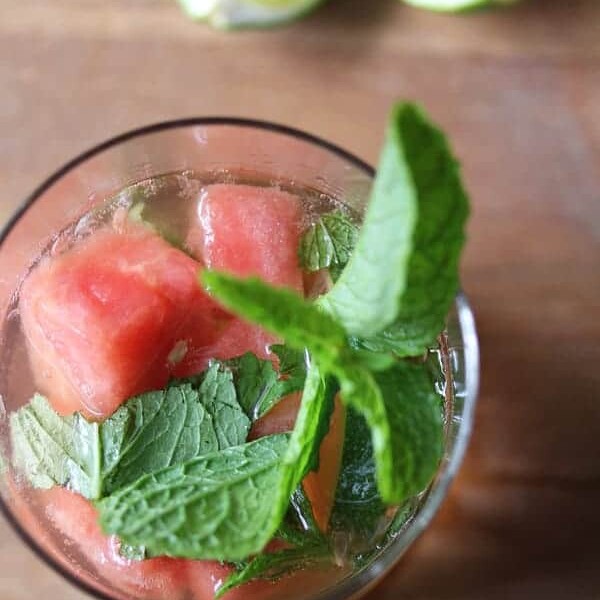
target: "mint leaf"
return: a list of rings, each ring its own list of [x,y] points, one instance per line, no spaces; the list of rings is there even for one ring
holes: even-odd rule
[[[306,271],[317,271],[323,269],[330,269],[335,280],[348,262],[358,239],[358,228],[342,211],[338,210],[321,216],[317,222],[312,225],[302,238],[299,253],[301,265]]]
[[[207,290],[218,299],[220,303],[240,316],[255,323],[276,334],[285,337],[286,344],[300,351],[309,348],[312,353],[329,362],[347,347],[346,333],[341,325],[330,315],[286,288],[275,288],[256,278],[240,279],[228,274],[215,271],[203,271],[201,275],[202,281]]]
[[[337,375],[340,379],[342,398],[364,416],[371,430],[374,453],[376,461],[378,487],[383,500],[391,504],[398,504],[423,490],[436,472],[443,450],[443,432],[442,413],[439,400],[425,364],[414,364],[399,361],[395,366],[386,371],[373,374],[358,366],[350,364],[342,366]]]
[[[345,403],[356,409],[366,420],[370,428],[376,464],[378,487],[383,500],[391,504],[401,501],[405,498],[403,487],[404,477],[402,471],[403,466],[397,460],[391,426],[389,418],[381,391],[374,378],[372,373],[359,364],[348,362],[337,367],[336,374],[340,382],[341,390],[341,396]]]
[[[393,111],[372,195],[356,250],[340,279],[322,302],[345,326],[349,332],[359,338],[358,346],[375,351],[391,351],[400,356],[413,356],[422,354],[444,328],[445,319],[458,290],[458,263],[465,236],[464,227],[468,212],[468,201],[460,178],[459,167],[442,132],[430,123],[422,111],[412,104],[399,104]]]
[[[244,445],[231,447],[143,477],[133,484],[116,492],[98,503],[101,525],[105,533],[118,535],[126,544],[146,547],[149,556],[176,556],[185,558],[230,561],[242,560],[261,551],[274,532],[271,527],[274,492],[279,486],[281,461],[287,450],[289,438],[286,434],[265,437]]]
[[[274,501],[271,523],[271,531],[275,531],[281,523],[290,504],[290,497],[308,472],[318,466],[318,454],[323,437],[327,433],[333,408],[333,401],[337,388],[330,379],[323,376],[314,363],[308,371],[300,408],[287,450],[283,457],[281,468],[281,478],[278,484]]]
[[[221,598],[230,591],[247,583],[257,579],[275,581],[293,572],[315,566],[315,565],[332,561],[331,550],[326,543],[313,543],[298,547],[286,549],[271,553],[263,553],[250,561],[243,564],[241,569],[229,576],[225,582],[217,589],[215,599]]]
[[[376,334],[395,320],[398,314],[399,302],[405,288],[407,276],[407,266],[412,248],[412,235],[417,216],[416,192],[406,160],[400,129],[397,125],[399,108],[393,113],[370,200],[355,249],[347,266],[334,286],[320,302],[351,334],[365,336]]]
[[[303,389],[306,372],[306,360],[303,353],[292,350],[282,346],[273,346],[272,350],[279,356],[280,364],[280,372],[278,373],[270,360],[262,360],[251,353],[247,353],[238,358],[230,360],[226,363],[232,370],[239,402],[252,421],[258,420],[271,410],[283,397]]]
[[[237,401],[231,371],[216,363],[205,372],[198,390],[189,383],[173,384],[165,390],[147,393],[129,400],[111,417],[101,425],[104,456],[104,492],[108,494],[133,482],[144,475],[175,464],[183,463],[198,456],[244,443],[248,435],[250,423]]]
[[[278,392],[278,374],[275,370],[271,361],[262,360],[251,353],[246,353],[240,357],[227,361],[234,375],[234,380],[240,404],[251,421],[255,421],[268,412],[281,397]]]
[[[376,469],[370,430],[364,418],[354,409],[348,407],[346,415],[346,432],[343,448],[342,461],[331,519],[332,526],[338,530],[357,532],[359,537],[368,538],[377,528],[378,522],[386,510],[377,487]]]
[[[354,564],[356,569],[361,569],[369,566],[393,541],[398,536],[402,530],[411,520],[415,514],[418,508],[418,500],[414,498],[409,500],[401,506],[397,508],[396,512],[392,520],[389,524],[382,538],[373,546],[358,554],[355,558]]]
[[[375,374],[376,381],[381,390],[393,436],[393,450],[398,470],[401,474],[401,484],[397,497],[405,499],[422,491],[430,482],[436,472],[443,453],[443,414],[440,396],[436,392],[430,377],[427,365],[423,363],[398,362],[393,369]]]
[[[246,441],[250,428],[251,423],[243,411],[237,399],[235,388],[233,384],[233,376],[230,370],[219,362],[214,362],[206,373],[198,391],[200,400],[211,417],[218,444],[218,448],[222,450],[230,446],[240,445]]]
[[[217,450],[244,443],[249,433],[250,422],[237,401],[231,371],[216,362],[199,379],[197,387],[188,382],[178,382],[161,391],[149,392],[129,400],[102,424],[89,422],[79,413],[64,418],[55,412],[44,397],[36,394],[30,403],[11,416],[11,431],[14,464],[28,479],[34,487],[47,489],[53,486],[64,486],[91,499],[96,499],[134,481],[143,475]]]
[[[304,490],[302,485],[299,485],[290,498],[290,505],[286,519],[283,523],[278,532],[278,537],[291,544],[297,546],[303,545],[308,540],[315,539],[322,540],[323,535],[315,519],[312,506]]]
[[[79,414],[66,417],[62,417],[55,412],[43,396],[35,394],[31,402],[11,415],[10,428],[14,465],[29,481],[33,487],[45,489],[55,486],[64,486],[90,499],[99,497],[101,490],[101,476],[100,437],[98,424],[88,422]]]

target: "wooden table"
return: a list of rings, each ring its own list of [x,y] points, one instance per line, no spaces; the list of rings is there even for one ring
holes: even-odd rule
[[[111,135],[150,122],[185,116],[218,114],[266,118],[303,128],[336,142],[371,161],[376,160],[386,113],[395,98],[411,98],[422,102],[450,133],[461,159],[473,201],[470,241],[463,269],[465,286],[477,311],[483,354],[483,383],[474,439],[461,475],[436,522],[389,578],[369,597],[373,600],[579,600],[600,598],[600,178],[600,2],[596,0],[535,0],[513,9],[464,17],[439,16],[410,9],[393,0],[335,0],[305,21],[286,29],[225,35],[187,21],[169,0],[3,0],[0,6],[0,221],[40,180],[74,154]],[[38,562],[2,522],[0,529],[0,596],[4,600],[69,600],[83,597]]]

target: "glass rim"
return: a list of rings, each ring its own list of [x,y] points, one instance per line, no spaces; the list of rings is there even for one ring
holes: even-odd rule
[[[449,460],[439,469],[434,491],[431,487],[425,493],[422,503],[409,527],[374,559],[369,566],[337,583],[330,589],[316,594],[312,600],[347,600],[364,594],[395,566],[404,552],[425,530],[437,512],[447,494],[451,484],[462,463],[470,439],[479,388],[480,365],[479,360],[479,345],[474,316],[467,298],[463,291],[459,289],[454,305],[458,318],[465,354],[467,381],[463,412],[458,436],[449,454]],[[237,127],[269,132],[301,141],[319,147],[361,171],[370,178],[375,178],[376,170],[370,164],[343,148],[318,136],[293,127],[265,120],[218,116],[208,117],[193,117],[159,122],[133,129],[105,140],[80,153],[56,170],[28,195],[0,230],[0,250],[11,232],[41,196],[68,173],[95,156],[134,139],[171,130],[198,126],[215,127]],[[100,600],[116,600],[114,596],[83,580],[47,552],[21,524],[0,494],[0,512],[24,544],[45,564],[76,588]],[[407,542],[403,546],[394,542],[401,537]]]
[[[345,149],[314,134],[289,126],[265,120],[236,117],[215,116],[211,117],[192,117],[159,122],[126,131],[97,144],[77,155],[44,179],[42,183],[28,195],[0,230],[0,248],[12,230],[41,196],[64,176],[81,164],[105,151],[134,139],[148,135],[176,129],[198,126],[231,126],[265,131],[296,139],[319,147],[348,162],[371,177],[375,177],[375,169],[368,163]]]

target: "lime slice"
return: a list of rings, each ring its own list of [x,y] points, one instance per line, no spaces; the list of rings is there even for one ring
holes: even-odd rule
[[[189,16],[195,19],[207,20],[212,26],[222,29],[229,29],[249,27],[266,27],[280,24],[294,20],[303,16],[325,0],[178,0]]]
[[[514,4],[520,0],[403,0],[408,4],[417,7],[440,12],[457,12],[491,6],[497,6]]]

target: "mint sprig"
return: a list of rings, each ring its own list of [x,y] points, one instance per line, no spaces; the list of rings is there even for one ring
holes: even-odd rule
[[[405,462],[411,452],[418,452],[431,444],[436,452],[439,448],[437,433],[434,439],[423,437],[414,448],[399,442],[392,429],[403,419],[419,418],[422,414],[412,415],[411,405],[397,410],[393,403],[387,404],[373,372],[369,368],[369,363],[351,348],[341,326],[320,307],[285,289],[272,287],[256,278],[239,279],[230,275],[206,270],[201,276],[208,290],[226,307],[246,319],[256,322],[285,340],[291,347],[308,349],[314,360],[313,368],[321,378],[331,374],[339,382],[342,400],[363,415],[370,427],[377,469],[378,486],[383,500],[392,504],[399,503],[422,488],[415,488],[415,482],[431,479],[437,465],[415,458]],[[308,423],[318,419],[317,411],[320,405],[315,399],[319,383],[317,375],[309,373],[301,408],[290,446],[289,464],[303,465],[301,457],[312,451],[313,440],[303,429],[303,419]],[[277,504],[281,507],[284,493],[288,499],[301,470],[299,467],[294,478],[289,474],[289,480],[281,486],[282,494]],[[415,476],[413,469],[414,461],[425,468],[420,478]],[[281,520],[285,512],[280,508],[275,510],[275,518]],[[435,430],[435,424],[422,430],[426,433]],[[434,423],[441,422],[439,416]],[[422,415],[427,419],[429,412]]]
[[[375,363],[362,349],[405,355],[422,354],[443,328],[445,318],[458,287],[458,255],[463,243],[467,204],[455,161],[441,132],[412,104],[398,104],[393,111],[377,175],[362,229],[350,260],[332,290],[314,304],[306,301],[287,290],[273,288],[256,279],[241,280],[221,273],[206,272],[202,275],[205,286],[228,309],[282,337],[288,345],[299,350],[307,348],[324,375],[332,375],[338,380],[344,402],[357,410],[366,420],[371,430],[379,491],[383,500],[390,503],[399,503],[422,489],[434,474],[441,455],[441,413],[434,399],[424,366],[419,373],[390,365],[385,356],[378,355]],[[425,407],[412,403],[406,395],[395,393],[390,381],[417,394]],[[410,334],[395,336],[393,345],[378,345],[389,327]],[[420,426],[420,437],[408,435],[412,419],[426,419]],[[400,441],[396,431],[404,431],[408,434]]]

